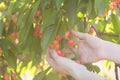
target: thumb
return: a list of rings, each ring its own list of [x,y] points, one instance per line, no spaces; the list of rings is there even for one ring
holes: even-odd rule
[[[49,49],[49,52],[51,56],[53,59],[56,59],[60,56],[58,56],[56,51],[53,49]]]
[[[86,37],[85,33],[77,32],[73,30],[71,30],[71,33],[75,36],[82,39],[85,39]]]

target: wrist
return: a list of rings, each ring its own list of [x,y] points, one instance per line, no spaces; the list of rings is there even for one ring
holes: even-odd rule
[[[108,80],[104,78],[105,77],[99,76],[100,75],[94,73],[87,70],[85,66],[81,65],[79,66],[81,67],[75,67],[72,73],[73,74],[72,77],[73,77],[77,80]]]
[[[119,58],[120,60],[120,53],[119,55],[120,51],[120,46],[117,44],[111,42],[105,41],[105,46],[104,44],[105,52],[105,58],[104,56],[105,59],[113,61],[117,63],[120,63]]]
[[[87,70],[86,67],[80,64],[76,64],[74,68],[71,69],[71,71],[70,75],[74,78],[76,79],[74,80],[84,80],[85,75]]]

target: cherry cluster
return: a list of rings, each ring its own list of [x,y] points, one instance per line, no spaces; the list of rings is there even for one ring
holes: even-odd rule
[[[33,24],[34,23],[35,24],[34,35],[36,37],[37,37],[41,38],[43,34],[44,33],[40,32],[41,25],[39,24],[39,20],[41,20],[41,11],[39,10],[37,10],[35,16]]]
[[[10,75],[6,73],[5,73],[3,77],[4,79],[5,80],[10,80],[10,76],[13,80],[16,80],[17,74],[15,73],[13,73]]]
[[[60,42],[63,38],[59,35],[56,35],[56,37],[54,41],[53,41],[49,47],[55,50],[59,56],[65,56],[62,52],[62,50],[60,50]],[[69,30],[67,31],[66,32],[65,36],[67,39],[67,44],[71,46],[75,45],[74,44],[74,40],[70,39],[71,31]]]
[[[113,10],[118,7],[119,3],[120,5],[120,0],[114,0],[110,5],[110,9]]]

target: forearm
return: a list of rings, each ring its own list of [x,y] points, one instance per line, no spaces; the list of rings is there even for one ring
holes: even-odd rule
[[[78,68],[76,67],[73,71],[71,75],[72,76],[77,80],[108,80],[104,78],[105,77],[99,76],[99,75],[89,71],[83,66],[81,66]]]
[[[120,45],[116,44],[111,42],[105,41],[105,59],[113,61],[116,63],[120,64]]]

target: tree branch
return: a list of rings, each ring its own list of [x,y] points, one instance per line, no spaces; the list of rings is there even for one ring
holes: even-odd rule
[[[118,64],[115,63],[115,74],[116,80],[119,80],[118,73]]]

